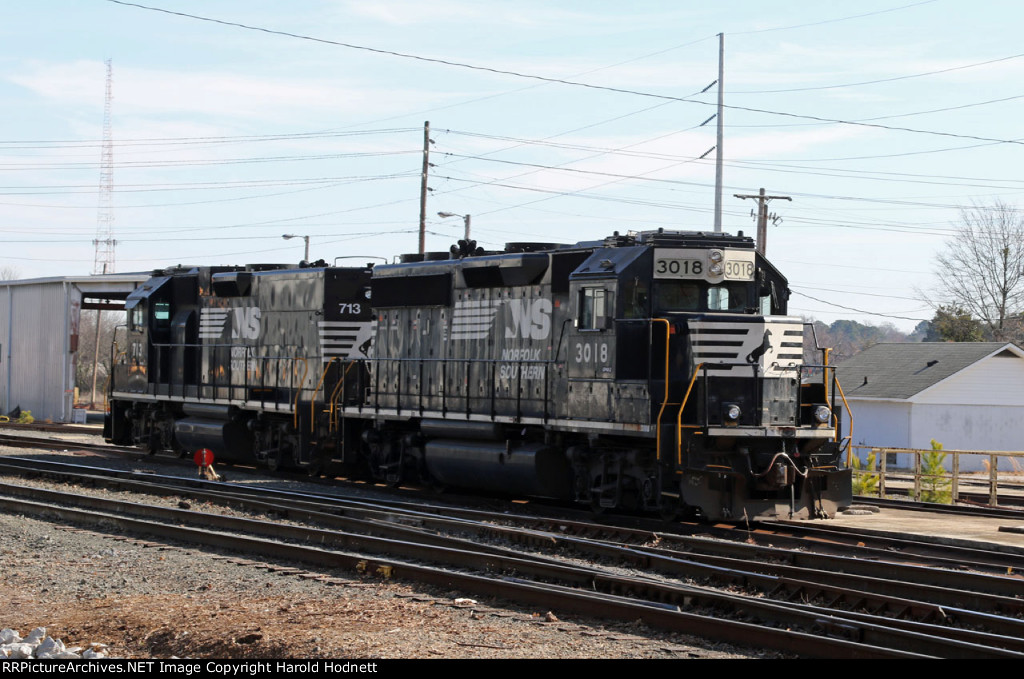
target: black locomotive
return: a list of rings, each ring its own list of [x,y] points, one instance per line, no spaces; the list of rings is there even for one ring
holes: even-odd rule
[[[674,514],[690,511],[711,519],[769,516],[829,516],[851,499],[850,471],[842,467],[833,371],[826,365],[804,365],[802,320],[787,316],[788,281],[741,235],[657,230],[568,245],[511,243],[501,252],[485,252],[463,241],[449,253],[405,256],[400,263],[352,268],[323,266],[179,267],[159,272],[129,297],[127,339],[118,339],[105,435],[112,442],[187,453],[209,447],[219,458],[328,471],[337,465],[358,466],[384,482],[412,481],[512,494],[571,499],[600,509],[622,507]]]

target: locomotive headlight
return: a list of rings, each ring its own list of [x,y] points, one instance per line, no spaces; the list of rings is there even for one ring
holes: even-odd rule
[[[814,417],[818,422],[823,424],[828,423],[831,417],[831,410],[827,406],[819,405],[814,410]]]
[[[719,263],[723,261],[723,252],[720,250],[710,250],[708,255],[709,261],[715,263]]]
[[[741,408],[735,404],[730,404],[726,409],[725,414],[728,419],[733,422],[738,421],[742,413]]]
[[[713,275],[718,276],[722,275],[723,271],[722,264],[714,263],[709,266],[709,272]]]

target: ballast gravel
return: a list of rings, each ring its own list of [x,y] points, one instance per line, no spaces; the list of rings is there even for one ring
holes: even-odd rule
[[[185,545],[170,545],[102,528],[81,528],[0,512],[0,591],[0,627],[11,631],[43,629],[43,638],[59,639],[76,653],[88,651],[121,658],[361,658],[384,659],[421,658],[659,658],[663,659],[776,657],[772,652],[761,653],[654,630],[639,622],[631,624],[580,618],[555,610],[529,609],[495,600],[481,600],[464,592],[440,590],[416,583],[391,581],[349,572],[325,572],[297,564],[269,563]],[[0,449],[0,454],[26,455],[24,450]]]

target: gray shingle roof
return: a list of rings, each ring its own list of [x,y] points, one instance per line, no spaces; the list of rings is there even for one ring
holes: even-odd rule
[[[1014,345],[1003,342],[958,343],[954,342],[929,342],[925,343],[882,343],[874,345],[837,365],[837,374],[846,397],[862,397],[907,399],[988,356],[997,353],[1003,349],[1020,356]]]

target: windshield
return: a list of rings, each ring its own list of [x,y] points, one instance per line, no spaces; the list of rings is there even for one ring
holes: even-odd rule
[[[709,286],[704,283],[693,281],[657,281],[654,290],[654,307],[657,312],[686,311],[719,311],[744,312],[752,305],[749,300],[749,285],[744,282],[733,282]]]

